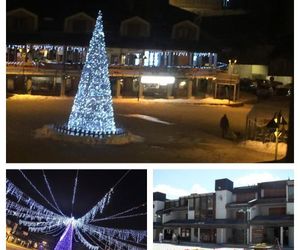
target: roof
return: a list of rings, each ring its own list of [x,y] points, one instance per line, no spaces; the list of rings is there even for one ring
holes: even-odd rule
[[[258,190],[258,186],[256,185],[252,186],[247,186],[241,187],[237,187],[233,189],[233,193],[238,194],[244,193],[248,193],[257,192]]]
[[[20,43],[26,41],[40,43],[66,44],[87,46],[92,34],[67,34],[63,32],[65,18],[72,16],[78,13],[84,13],[96,20],[98,13],[101,9],[103,16],[103,24],[106,37],[106,44],[110,47],[136,48],[171,49],[176,49],[199,50],[199,48],[206,49],[211,49],[210,42],[205,38],[200,39],[199,42],[191,41],[177,41],[171,39],[173,25],[183,21],[190,21],[194,23],[196,15],[185,10],[169,5],[167,0],[147,0],[143,1],[133,0],[119,0],[103,1],[89,0],[89,4],[82,0],[75,0],[66,8],[56,8],[60,5],[60,1],[55,0],[45,9],[45,2],[34,0],[30,1],[12,0],[7,3],[7,12],[19,8],[23,8],[33,13],[38,15],[39,31],[33,34],[19,34],[7,33],[7,41],[10,42]],[[151,36],[147,38],[133,38],[127,37],[125,38],[120,36],[120,28],[121,22],[136,16],[140,17],[151,24]],[[117,9],[116,6],[122,6]]]

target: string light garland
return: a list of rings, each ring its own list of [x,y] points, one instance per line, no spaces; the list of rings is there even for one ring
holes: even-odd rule
[[[19,218],[19,224],[27,227],[30,232],[46,234],[57,236],[62,234],[54,249],[55,250],[72,250],[73,239],[80,242],[87,248],[91,250],[99,250],[104,248],[98,244],[102,244],[105,248],[120,250],[126,249],[135,250],[146,249],[146,231],[127,229],[110,228],[91,224],[97,214],[101,214],[110,201],[115,189],[130,171],[126,171],[112,187],[95,206],[84,215],[77,219],[56,213],[46,208],[24,193],[8,179],[6,181],[6,193],[7,197],[6,204],[6,214],[12,216]],[[138,209],[145,206],[144,204],[131,208],[113,215],[102,218],[104,220],[111,220],[145,215],[146,213],[127,215],[127,213]],[[77,172],[73,192],[72,207],[75,199],[78,181],[78,170]],[[22,176],[30,183],[32,183],[23,171]],[[44,181],[49,184],[47,177],[43,170]],[[32,184],[31,186],[40,194],[41,194],[37,187]],[[53,200],[56,200],[52,191]],[[99,243],[93,240],[94,237]],[[50,185],[47,188],[51,190]]]
[[[60,208],[59,207],[55,199],[49,183],[46,176],[44,172],[44,170],[42,170],[43,172],[43,176],[48,189],[54,203],[58,211],[63,215],[64,215]]]

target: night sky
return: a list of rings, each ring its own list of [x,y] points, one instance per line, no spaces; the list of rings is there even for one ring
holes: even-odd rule
[[[73,216],[77,218],[81,217],[93,207],[116,183],[128,170],[79,170],[77,191],[75,203],[73,211]],[[112,196],[110,204],[105,208],[103,214],[95,217],[98,218],[109,216],[136,206],[146,203],[147,198],[146,190],[147,186],[146,170],[131,170],[125,177],[116,187]],[[59,207],[65,215],[71,216],[72,201],[74,182],[76,175],[76,170],[44,170],[53,193]],[[7,170],[7,178],[11,181],[25,193],[32,198],[49,209],[55,212],[29,184],[18,170]],[[142,230],[146,230],[146,216],[140,216],[126,219],[113,220],[94,224],[98,225],[110,227]],[[31,181],[48,200],[53,203],[45,182],[42,170],[22,170]],[[131,213],[141,213],[146,212],[146,206],[133,212]],[[82,249],[79,246],[75,249]]]

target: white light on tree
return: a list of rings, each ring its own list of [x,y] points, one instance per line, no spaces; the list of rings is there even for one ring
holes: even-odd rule
[[[161,85],[174,84],[175,80],[175,77],[171,76],[142,76],[141,79],[141,83],[146,84],[156,84],[154,83]]]
[[[83,131],[89,133],[99,133],[108,134],[116,132],[112,102],[112,98],[110,86],[107,56],[106,54],[104,36],[101,10],[99,12],[92,38],[90,42],[85,64],[82,73],[77,93],[75,97],[72,109],[67,126],[70,130]]]

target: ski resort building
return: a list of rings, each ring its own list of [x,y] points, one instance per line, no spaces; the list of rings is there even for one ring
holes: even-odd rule
[[[253,186],[234,187],[232,181],[228,179],[220,179],[215,181],[215,192],[202,194],[193,194],[173,200],[168,200],[164,193],[156,192],[153,194],[154,206],[153,218],[154,228],[154,241],[158,240],[159,235],[162,231],[165,241],[172,241],[172,234],[180,235],[181,241],[200,243],[239,244],[247,245],[261,243],[277,244],[290,247],[294,246],[294,180],[287,180],[268,182],[263,182]]]
[[[200,27],[196,14],[190,12],[171,5],[166,1],[156,0],[141,4],[124,4],[124,8],[114,8],[114,4],[94,4],[88,8],[84,5],[79,6],[75,5],[67,9],[58,9],[54,11],[38,4],[34,6],[26,6],[22,1],[9,4],[7,8],[7,45],[6,50],[7,92],[20,93],[54,95],[74,95],[77,89],[80,76],[86,56],[89,41],[95,24],[97,12],[100,8],[103,14],[105,39],[109,65],[109,73],[114,97],[144,97],[185,98],[211,96],[216,98],[229,97],[233,100],[239,99],[239,77],[233,70],[227,71],[228,65],[219,61],[218,54],[221,48],[203,31],[209,29],[203,21]],[[158,5],[161,12],[169,15],[157,14]],[[115,4],[123,4],[122,1],[114,0]]]

